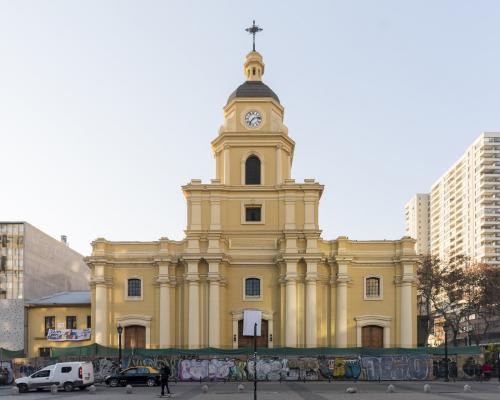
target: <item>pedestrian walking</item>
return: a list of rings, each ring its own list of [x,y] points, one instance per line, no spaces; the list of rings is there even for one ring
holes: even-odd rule
[[[493,367],[492,366],[489,362],[485,362],[482,367],[482,372],[485,380],[489,380],[491,377],[493,371]]]
[[[160,370],[161,388],[161,397],[165,396],[165,386],[167,390],[167,394],[170,395],[170,389],[169,391],[168,381],[171,374],[171,370],[169,366],[165,363],[162,363],[162,366]]]

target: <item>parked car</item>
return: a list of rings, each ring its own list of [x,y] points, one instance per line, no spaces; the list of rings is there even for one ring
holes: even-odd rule
[[[107,376],[105,379],[105,383],[111,387],[115,387],[120,385],[125,386],[128,384],[133,385],[131,386],[144,384],[148,386],[154,386],[160,384],[160,375],[158,370],[154,368],[150,367],[142,366],[137,367],[132,367],[124,370],[119,373]]]
[[[27,392],[32,389],[40,391],[44,389],[49,389],[53,385],[63,389],[68,392],[72,391],[77,387],[82,390],[94,383],[94,375],[92,363],[86,362],[63,362],[50,365],[36,372],[29,376],[16,379],[15,382],[20,392]]]

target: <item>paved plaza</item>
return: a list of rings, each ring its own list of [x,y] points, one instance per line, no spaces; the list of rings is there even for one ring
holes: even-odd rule
[[[259,384],[258,399],[267,400],[313,400],[348,399],[352,400],[399,399],[409,400],[418,399],[432,400],[437,399],[500,399],[500,382],[496,381],[485,382],[393,382],[395,393],[386,393],[388,386],[391,382],[360,382],[356,383],[348,382],[314,382],[300,383],[296,382],[274,383],[267,382]],[[111,400],[156,399],[160,388],[134,387],[132,394],[127,394],[125,387],[111,388],[105,386],[97,385],[97,391],[92,394],[88,391],[76,391],[71,393],[59,392],[53,396],[49,391],[41,392],[31,392],[27,394],[12,395],[10,389],[5,387],[0,389],[0,397],[4,398],[40,399],[96,399]],[[245,382],[243,392],[238,393],[238,383],[208,383],[208,393],[203,393],[202,388],[206,383],[186,383],[172,384],[171,388],[174,393],[173,398],[178,399],[214,400],[216,399],[233,400],[253,399],[253,387],[251,382]],[[464,384],[469,384],[473,390],[469,393],[464,393],[463,388]],[[350,394],[344,391],[349,387],[355,387],[358,392]],[[424,386],[427,383],[431,386],[431,393],[424,393]]]

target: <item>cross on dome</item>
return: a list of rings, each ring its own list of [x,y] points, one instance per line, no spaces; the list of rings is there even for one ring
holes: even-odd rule
[[[253,47],[252,51],[255,51],[255,35],[263,30],[262,28],[255,24],[255,20],[253,20],[253,25],[248,28],[245,29],[248,33],[253,35]]]

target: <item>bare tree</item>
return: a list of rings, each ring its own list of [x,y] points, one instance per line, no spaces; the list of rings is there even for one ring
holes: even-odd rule
[[[426,334],[428,338],[432,321],[436,318],[444,320],[451,331],[453,344],[458,346],[458,337],[465,324],[476,327],[477,341],[488,331],[492,321],[500,316],[500,269],[490,265],[472,262],[468,257],[458,256],[444,262],[435,257],[425,257],[417,272],[419,277],[418,293],[420,301],[424,306],[430,321]]]

